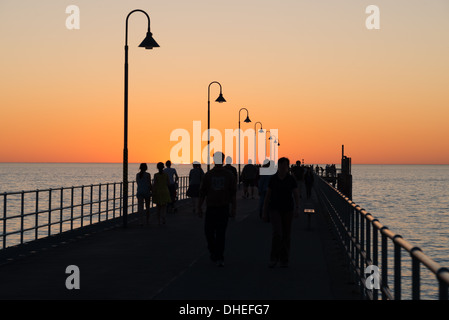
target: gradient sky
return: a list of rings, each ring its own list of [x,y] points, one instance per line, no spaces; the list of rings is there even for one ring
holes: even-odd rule
[[[417,164],[449,164],[449,2],[445,0],[369,0],[243,0],[173,0],[169,1],[55,0],[1,0],[0,5],[0,138],[0,162],[121,162],[123,149],[123,78],[125,17],[131,10],[139,8],[150,13],[153,36],[161,47],[151,50],[138,48],[146,33],[146,18],[138,12],[131,17],[129,29],[129,162],[155,162],[167,159],[175,142],[170,142],[170,132],[178,127],[192,131],[192,121],[201,120],[207,129],[207,86],[213,80],[221,81],[227,104],[211,104],[212,128],[238,128],[238,109],[248,107],[253,123],[242,129],[253,127],[255,121],[261,121],[265,129],[279,129],[279,156],[288,156],[292,160],[305,159],[307,163],[339,163],[342,143],[354,163]],[[371,4],[379,5],[381,15],[381,30],[367,30],[365,8]],[[82,24],[80,30],[68,30],[65,25],[67,5],[79,5]],[[212,87],[211,96],[216,99],[219,87]]]

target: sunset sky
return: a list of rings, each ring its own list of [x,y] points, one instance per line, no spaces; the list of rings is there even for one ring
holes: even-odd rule
[[[292,160],[305,159],[307,163],[339,163],[342,143],[354,163],[393,164],[449,164],[449,0],[343,0],[200,0],[143,1],[93,0],[1,0],[0,5],[0,162],[121,162],[123,149],[123,97],[125,17],[133,9],[143,9],[150,15],[152,34],[161,47],[149,50],[137,47],[146,35],[147,21],[142,13],[131,15],[129,29],[129,162],[154,162],[167,160],[176,142],[170,142],[170,132],[180,127],[192,132],[193,121],[202,121],[202,130],[207,129],[207,86],[212,81],[219,81],[223,86],[224,104],[211,102],[211,126],[221,131],[238,128],[238,109],[248,108],[252,124],[242,124],[242,129],[253,128],[256,121],[262,121],[264,129],[279,129],[279,156],[287,156]],[[372,4],[380,8],[380,30],[368,30],[365,25],[367,6]],[[80,30],[66,29],[66,8],[76,4],[80,10]],[[212,102],[219,95],[219,86],[211,86]]]

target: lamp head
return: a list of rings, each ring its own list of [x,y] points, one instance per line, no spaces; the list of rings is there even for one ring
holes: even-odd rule
[[[259,131],[259,133],[264,133],[263,129],[261,128]]]
[[[245,123],[249,123],[252,121],[248,118],[250,117],[248,115],[244,121]]]
[[[143,40],[139,46],[139,47],[143,47],[146,49],[152,49],[155,47],[160,47],[158,43],[156,42],[152,36],[152,33],[149,31],[148,31],[146,36],[144,40]]]
[[[221,103],[226,102],[226,101],[223,96],[221,92],[220,91],[219,97],[214,101]]]

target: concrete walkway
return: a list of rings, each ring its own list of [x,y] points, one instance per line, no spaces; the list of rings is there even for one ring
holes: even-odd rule
[[[271,225],[261,221],[258,214],[256,199],[242,199],[239,194],[237,219],[231,219],[228,226],[224,268],[219,268],[209,260],[203,228],[204,221],[195,215],[189,202],[185,202],[176,214],[167,214],[167,225],[158,226],[154,214],[149,226],[139,226],[135,214],[130,217],[129,227],[125,229],[120,227],[121,220],[104,223],[25,246],[20,257],[16,255],[13,260],[0,266],[0,299],[129,299],[186,300],[203,299],[207,300],[238,299],[277,300],[310,299],[354,299],[358,298],[348,280],[348,276],[342,262],[342,256],[321,213],[315,193],[311,200],[302,202],[303,207],[314,208],[316,213],[311,219],[311,230],[307,229],[307,216],[303,214],[293,222],[290,268],[268,268],[271,239]],[[68,265],[77,265],[80,270],[80,290],[66,290],[65,282],[68,275],[65,271]]]

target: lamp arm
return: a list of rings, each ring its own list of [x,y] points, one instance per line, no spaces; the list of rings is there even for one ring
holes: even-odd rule
[[[135,12],[141,12],[145,14],[147,18],[148,22],[148,32],[150,32],[150,18],[148,14],[144,11],[140,9],[136,9],[132,11],[127,15],[126,20],[125,37],[125,46],[129,45],[128,44],[128,21],[131,14]]]
[[[208,101],[210,101],[210,89],[211,85],[215,83],[219,85],[220,87],[220,94],[222,94],[222,88],[221,84],[217,81],[212,81],[208,86]]]

